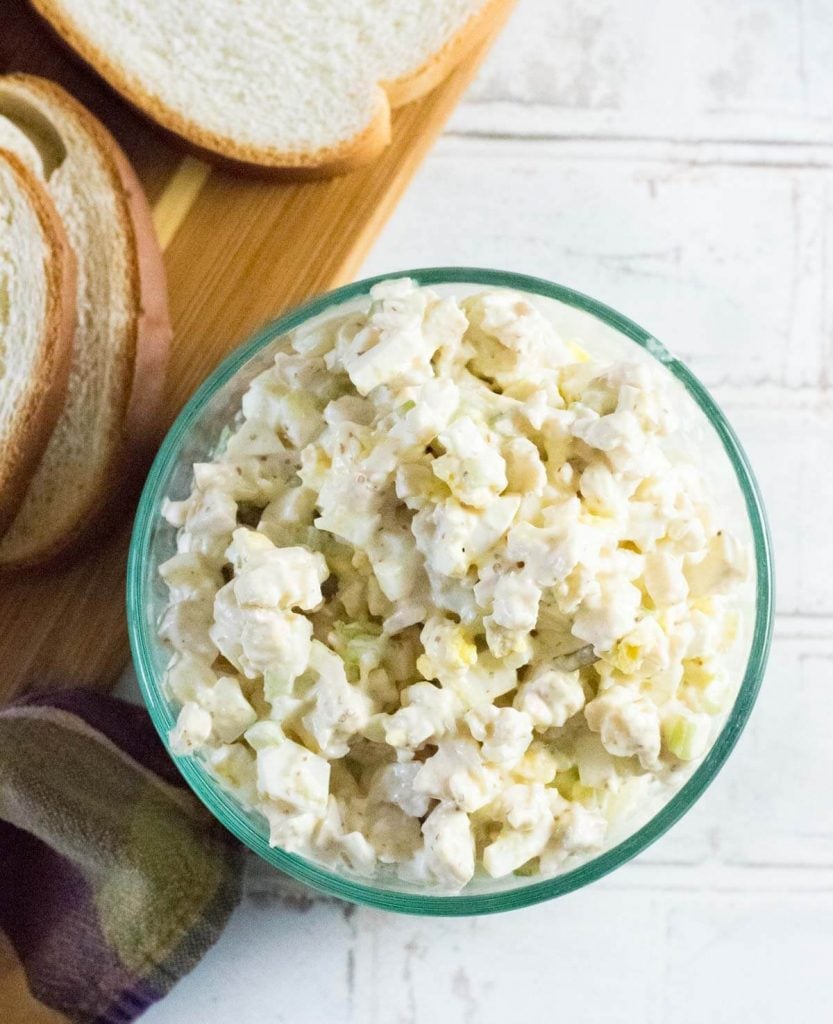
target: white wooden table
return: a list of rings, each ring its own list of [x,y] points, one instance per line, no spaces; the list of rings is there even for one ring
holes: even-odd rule
[[[598,296],[650,329],[693,366],[722,402],[747,447],[767,499],[777,554],[778,619],[769,673],[751,723],[724,772],[685,820],[639,859],[593,887],[550,904],[496,918],[442,921],[402,918],[317,899],[255,868],[246,899],[205,961],[145,1018],[149,1024],[280,1024],[511,1024],[543,1018],[579,1024],[800,1024],[833,1020],[833,297],[833,2],[824,0],[521,0],[518,12],[441,143],[429,159],[368,261],[367,273],[455,262],[502,267],[546,276]]]

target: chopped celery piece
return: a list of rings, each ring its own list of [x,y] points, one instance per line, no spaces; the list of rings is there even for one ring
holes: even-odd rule
[[[381,665],[388,643],[388,638],[382,634],[382,629],[379,624],[370,622],[350,623],[336,622],[329,638],[331,646],[342,658],[349,673],[354,680],[358,677],[365,680],[370,672]]]
[[[226,424],[222,429],[219,435],[212,457],[216,460],[225,452],[228,442],[232,435],[232,430],[230,426]]]
[[[257,722],[248,728],[244,734],[244,738],[253,749],[258,750],[284,742],[286,738],[281,727],[275,722],[266,720]]]
[[[573,767],[566,771],[558,772],[553,783],[560,795],[570,801],[585,803],[594,802],[596,794],[594,789],[583,784],[580,780],[578,767]]]
[[[536,857],[526,862],[526,863],[514,871],[514,875],[521,877],[529,877],[538,876],[540,869],[540,858]]]
[[[266,700],[270,702],[282,696],[286,696],[292,693],[294,678],[284,667],[273,667],[266,670],[264,677],[264,684],[263,689]]]
[[[707,748],[711,730],[711,721],[706,714],[671,714],[662,722],[662,736],[668,750],[681,760],[690,761],[701,757]]]

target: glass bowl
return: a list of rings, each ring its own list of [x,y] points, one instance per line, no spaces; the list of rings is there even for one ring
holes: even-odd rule
[[[514,875],[502,880],[475,880],[458,895],[440,895],[415,888],[393,878],[366,880],[337,873],[312,861],[269,846],[265,821],[239,804],[215,782],[196,756],[172,757],[195,794],[218,819],[247,846],[277,868],[316,889],[349,901],[393,911],[438,916],[483,914],[519,908],[568,893],[595,881],[634,857],[662,835],[695,803],[726,761],[751,713],[762,679],[771,639],[773,587],[770,541],[760,495],[745,454],[724,415],[699,380],[646,331],[616,311],[580,293],[547,281],[507,272],[470,268],[430,268],[385,275],[340,288],[291,312],[265,328],[223,362],[192,397],[169,432],[150,471],[136,517],[128,564],[127,607],[131,648],[143,696],[158,733],[169,751],[168,735],[176,720],[176,710],[162,693],[161,682],[170,651],[157,635],[157,622],[167,600],[157,567],[174,551],[175,532],[159,513],[165,497],[185,497],[190,490],[193,463],[210,457],[222,428],[232,421],[249,380],[268,365],[281,337],[313,318],[365,295],[376,282],[392,277],[407,277],[443,292],[461,294],[484,287],[513,289],[527,293],[554,319],[561,333],[585,340],[596,353],[612,345],[621,353],[623,340],[634,345],[634,356],[658,361],[673,375],[699,408],[698,445],[707,456],[725,508],[733,508],[738,527],[754,550],[754,577],[750,583],[748,627],[737,670],[737,695],[707,756],[668,802],[636,822],[617,844],[579,866],[544,880]]]

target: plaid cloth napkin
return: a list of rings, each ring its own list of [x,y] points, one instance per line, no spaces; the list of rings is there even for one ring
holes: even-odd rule
[[[71,692],[30,699],[0,710],[0,1023],[5,1024],[127,1024],[169,991],[217,939],[240,896],[242,855],[240,847],[201,807],[182,784],[143,710],[108,696]]]

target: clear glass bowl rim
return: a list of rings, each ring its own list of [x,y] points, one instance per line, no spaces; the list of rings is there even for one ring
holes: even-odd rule
[[[697,377],[645,330],[620,313],[585,294],[547,280],[506,271],[468,267],[436,267],[386,273],[335,289],[284,314],[229,355],[195,392],[170,429],[151,468],[138,507],[129,551],[127,581],[127,616],[131,650],[143,698],[162,741],[189,786],[211,813],[250,849],[287,874],[326,894],[369,907],[427,916],[480,915],[522,908],[572,892],[606,875],[644,850],[682,817],[709,786],[729,756],[749,718],[762,682],[771,642],[773,614],[773,564],[769,531],[760,493],[745,452],[720,408]],[[424,286],[460,283],[519,290],[559,301],[595,316],[648,351],[680,381],[710,421],[735,472],[746,507],[753,540],[757,590],[750,654],[735,703],[714,745],[687,783],[644,826],[614,847],[582,865],[553,878],[494,893],[464,893],[449,896],[392,891],[331,872],[303,858],[269,846],[266,837],[255,830],[231,798],[213,780],[194,757],[175,757],[170,751],[167,734],[174,721],[155,677],[150,653],[155,640],[145,625],[145,571],[154,524],[182,443],[206,403],[264,346],[328,309],[366,293],[376,282],[407,276]]]

